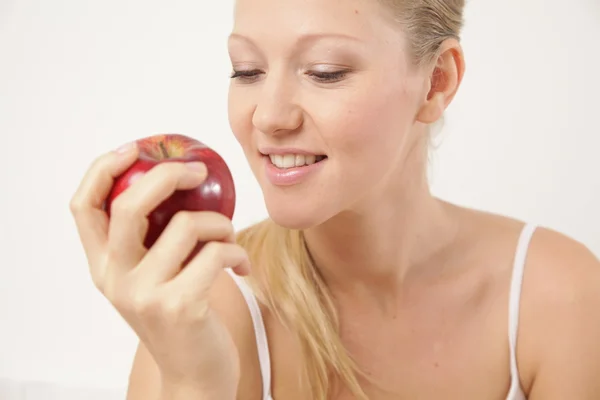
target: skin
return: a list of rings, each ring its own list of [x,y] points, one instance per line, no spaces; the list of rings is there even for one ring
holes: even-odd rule
[[[460,85],[465,69],[462,50],[457,40],[446,40],[433,64],[417,70],[410,62],[405,35],[376,1],[292,0],[238,0],[229,48],[233,70],[246,75],[231,80],[229,110],[230,124],[262,189],[269,214],[278,224],[305,230],[309,248],[337,300],[342,323],[342,339],[359,364],[384,390],[363,381],[369,399],[506,399],[510,382],[508,338],[508,292],[516,243],[524,223],[506,217],[459,207],[431,196],[425,176],[427,125],[438,120],[451,102]],[[530,400],[597,399],[600,388],[600,262],[585,246],[551,229],[539,228],[530,245],[523,286],[517,356],[522,388]],[[243,298],[229,277],[222,273],[211,290],[212,306],[230,332],[239,354],[241,375],[237,399],[262,399],[259,368],[251,320]],[[298,386],[300,349],[294,339],[267,309],[263,309],[272,357],[274,399],[309,399],[307,388]],[[284,188],[273,186],[264,176],[260,146],[299,147],[329,156],[320,172],[301,184]],[[134,361],[128,400],[147,399],[156,396],[159,370],[142,343]],[[324,82],[318,73],[349,70],[332,82]],[[352,396],[342,389],[335,400],[350,400]],[[260,274],[260,265],[254,265],[252,274]]]

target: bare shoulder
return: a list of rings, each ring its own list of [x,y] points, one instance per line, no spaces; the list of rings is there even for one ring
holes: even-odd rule
[[[251,315],[247,304],[238,286],[228,272],[223,271],[217,279],[211,291],[211,306],[228,329],[239,353],[241,371],[238,394],[238,400],[249,400],[260,399],[262,394],[262,381],[255,335]]]
[[[262,384],[253,327],[248,307],[239,289],[228,272],[223,271],[217,278],[210,292],[210,302],[211,306],[230,333],[239,353],[241,374],[238,393],[238,400],[249,400],[260,399],[262,388]],[[151,355],[141,342],[137,348],[129,378],[127,400],[153,400],[159,391],[160,377],[160,372]]]
[[[568,300],[570,302],[583,300],[587,295],[598,292],[600,280],[600,260],[590,249],[580,242],[559,232],[546,228],[538,228],[532,240],[528,257],[528,269],[539,278],[546,278],[537,282],[533,287],[539,290],[552,290],[554,298],[558,301]]]
[[[597,399],[600,394],[600,322],[600,262],[596,255],[583,244],[561,233],[545,228],[538,228],[532,239],[528,253],[523,285],[519,338],[519,366],[529,373],[524,384],[531,400],[543,399],[547,400],[571,398],[585,400]]]

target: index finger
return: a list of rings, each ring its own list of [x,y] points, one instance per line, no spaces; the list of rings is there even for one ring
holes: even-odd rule
[[[79,235],[89,262],[93,263],[98,253],[106,247],[108,232],[108,216],[103,209],[103,205],[112,188],[115,179],[129,168],[137,158],[138,150],[136,144],[132,143],[116,151],[111,151],[97,158],[86,172],[70,202],[70,209],[75,221]]]

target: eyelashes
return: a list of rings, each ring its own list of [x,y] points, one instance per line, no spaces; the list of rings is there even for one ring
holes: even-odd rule
[[[310,77],[314,80],[319,83],[333,83],[338,82],[342,80],[348,75],[349,71],[347,70],[340,70],[336,71],[331,71],[327,72],[319,71],[309,71],[305,74]],[[236,79],[244,83],[251,83],[257,80],[264,72],[260,70],[255,69],[253,70],[244,70],[234,71],[230,76],[231,79]]]
[[[307,72],[307,75],[312,77],[319,82],[328,83],[341,81],[349,72],[346,70],[339,70],[337,71],[324,72],[322,71],[311,71]]]
[[[230,77],[230,78],[234,79],[238,79],[242,81],[253,80],[259,76],[262,72],[258,70],[242,70],[238,71],[234,70]]]

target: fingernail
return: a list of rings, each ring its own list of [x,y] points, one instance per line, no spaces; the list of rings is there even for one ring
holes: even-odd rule
[[[208,170],[207,169],[204,163],[200,162],[190,162],[186,163],[186,165],[188,168],[195,172],[205,172]]]
[[[126,153],[134,148],[136,143],[134,142],[130,142],[121,146],[115,151],[120,154]]]

